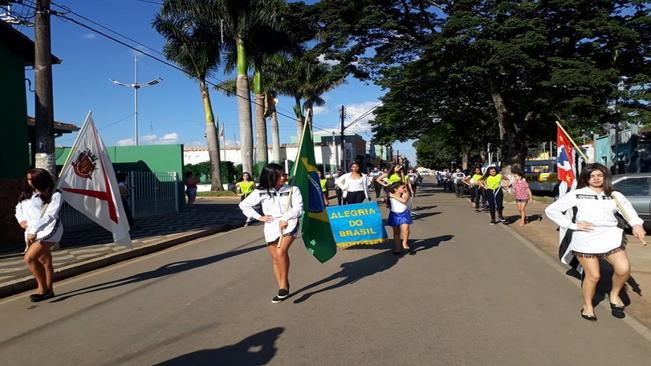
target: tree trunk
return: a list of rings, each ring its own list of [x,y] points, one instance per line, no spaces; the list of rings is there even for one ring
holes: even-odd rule
[[[221,179],[219,147],[219,141],[215,124],[213,111],[210,99],[208,87],[206,85],[205,80],[199,80],[200,91],[203,103],[205,118],[205,125],[206,137],[210,161],[211,171],[211,191],[221,191],[223,188]]]
[[[302,135],[304,124],[304,119],[301,106],[300,99],[301,98],[295,97],[295,102],[294,111],[297,117],[296,121],[297,125],[297,143],[300,143],[300,139]]]
[[[261,171],[263,167],[268,164],[267,130],[266,121],[264,114],[264,110],[265,94],[261,93],[256,94],[256,160],[257,170]]]
[[[240,133],[240,144],[242,164],[243,171],[253,174],[253,146],[252,125],[250,95],[249,80],[247,74],[247,67],[246,52],[243,40],[239,37],[237,40],[237,63],[238,73],[236,81],[237,95],[241,97],[238,98],[238,110]]]
[[[513,133],[510,118],[511,118],[511,114],[507,107],[501,94],[496,88],[491,85],[491,95],[497,114],[501,152],[501,156],[502,170],[504,174],[510,174],[511,166],[513,163],[512,149],[514,148],[513,143]]]
[[[281,163],[280,148],[280,142],[279,127],[277,115],[275,108],[271,115],[272,131],[271,129],[272,135],[272,150],[271,161],[275,163]]]

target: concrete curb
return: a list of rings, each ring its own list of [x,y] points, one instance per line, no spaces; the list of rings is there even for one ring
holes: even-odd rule
[[[182,243],[234,229],[237,226],[231,225],[220,225],[218,226],[188,235],[182,236],[172,239],[149,244],[130,250],[113,253],[96,258],[72,264],[59,268],[55,268],[54,277],[55,282],[98,269],[109,266],[113,264],[160,251]],[[36,282],[31,275],[0,284],[0,299],[36,288]]]

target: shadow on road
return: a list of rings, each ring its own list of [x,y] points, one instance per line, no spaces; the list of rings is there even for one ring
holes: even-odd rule
[[[505,220],[504,224],[509,225],[518,222],[520,219],[520,215],[512,215],[507,217],[506,218],[506,222]],[[542,215],[540,214],[534,214],[536,215],[531,215],[527,216],[527,223],[531,223],[535,221],[542,221],[543,219]]]
[[[235,344],[226,346],[220,348],[203,350],[197,351],[176,357],[156,365],[170,366],[177,365],[190,365],[197,366],[208,365],[212,366],[219,365],[240,365],[244,366],[263,365],[269,363],[277,353],[276,342],[285,329],[281,327],[276,327],[258,333],[248,337]]]
[[[351,262],[341,264],[342,269],[338,272],[304,287],[293,293],[291,297],[304,293],[293,302],[295,303],[302,303],[314,295],[354,283],[362,279],[390,269],[397,263],[401,256],[394,255],[390,252],[382,252]],[[423,240],[410,240],[410,246],[414,253],[420,251],[432,248],[437,246],[442,242],[451,240],[453,235],[444,235]],[[308,290],[335,280],[339,281],[326,287],[311,292],[305,293]],[[371,249],[386,249],[385,245],[381,246],[377,245]],[[355,246],[356,250],[362,248],[362,246]]]
[[[170,263],[151,271],[141,273],[131,276],[75,290],[60,294],[56,298],[49,302],[60,302],[76,296],[109,289],[143,281],[160,278],[173,274],[182,272],[208,265],[239,255],[254,251],[266,247],[266,244],[244,248],[203,258]],[[249,243],[242,246],[250,245]]]

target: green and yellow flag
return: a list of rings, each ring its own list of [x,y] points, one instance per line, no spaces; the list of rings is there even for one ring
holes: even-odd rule
[[[303,132],[297,158],[294,164],[293,179],[293,184],[299,188],[302,198],[304,211],[301,226],[302,238],[308,251],[318,260],[323,263],[333,257],[336,253],[336,244],[332,233],[320,184],[320,180],[317,173],[317,168],[315,160],[313,139],[308,123],[306,123]]]

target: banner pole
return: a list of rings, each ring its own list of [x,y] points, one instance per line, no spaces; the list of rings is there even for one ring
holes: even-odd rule
[[[568,133],[563,127],[558,120],[557,122],[556,120],[556,124],[565,134],[581,156],[587,163],[592,163],[591,159],[588,159],[588,158],[583,152],[580,147],[579,147]]]
[[[82,132],[85,128],[87,124],[92,113],[92,111],[89,111],[85,119],[81,129],[78,131],[80,131],[76,137],[74,142],[70,149],[70,151],[66,159],[59,175],[57,178],[57,183],[56,187],[58,190],[60,180],[59,179],[66,171],[69,167],[69,163],[72,156],[72,152],[75,151],[75,147],[76,147],[79,141],[79,137],[81,136],[81,130]]]

